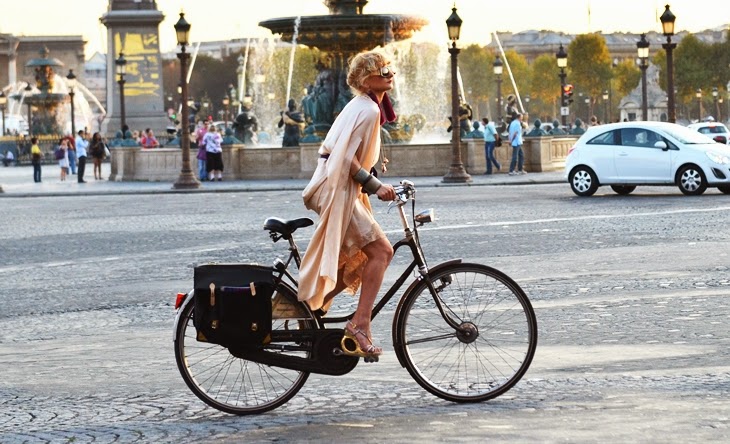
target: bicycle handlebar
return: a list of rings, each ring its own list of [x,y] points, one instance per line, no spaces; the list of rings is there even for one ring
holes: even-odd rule
[[[403,204],[415,196],[416,189],[414,183],[409,180],[401,180],[400,185],[393,188],[396,194],[396,199],[391,202],[398,204]]]

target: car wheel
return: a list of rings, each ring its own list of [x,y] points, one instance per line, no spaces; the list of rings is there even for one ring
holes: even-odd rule
[[[730,186],[718,186],[718,190],[725,194],[730,194]]]
[[[681,168],[677,176],[677,185],[684,195],[700,195],[704,193],[707,187],[707,180],[702,170],[695,165],[688,165]]]
[[[592,195],[598,190],[598,181],[594,173],[590,168],[583,166],[578,166],[571,171],[569,178],[572,191],[577,195],[583,197],[587,197]]]
[[[634,191],[636,188],[636,186],[613,185],[612,185],[611,187],[613,191],[620,195],[627,195]]]

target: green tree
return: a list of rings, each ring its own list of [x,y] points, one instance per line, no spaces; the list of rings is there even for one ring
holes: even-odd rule
[[[675,52],[675,86],[683,101],[691,101],[698,87],[704,90],[711,88],[712,78],[710,70],[708,68],[708,63],[711,58],[711,46],[701,41],[691,34],[687,34],[678,45]]]
[[[599,34],[580,34],[568,45],[568,66],[570,83],[574,84],[577,91],[587,94],[591,100],[591,106],[596,103],[597,98],[601,96],[611,77],[612,61],[604,37]]]
[[[636,65],[633,60],[624,60],[617,65],[613,72],[614,77],[613,88],[619,98],[620,97],[626,96],[638,86],[641,79],[641,70]]]
[[[537,57],[531,66],[532,72],[530,89],[531,103],[529,111],[533,116],[538,117],[546,121],[554,119],[559,113],[559,101],[561,93],[559,79],[559,71],[554,56],[549,54],[544,54]]]
[[[521,98],[523,106],[525,105],[524,99],[527,94],[530,94],[532,70],[524,57],[513,50],[509,50],[504,53]],[[515,94],[515,90],[512,84],[506,62],[505,64],[502,77],[503,80],[501,90],[503,98],[503,108],[505,103],[504,98],[511,94]],[[504,108],[500,113],[504,116]]]
[[[494,57],[492,52],[484,46],[473,44],[463,49],[460,54],[458,61],[466,96],[466,101],[471,104],[476,114],[475,119],[481,114],[485,114],[486,107],[481,107],[489,101],[489,97],[494,95],[495,90],[492,86],[493,84],[493,67]]]

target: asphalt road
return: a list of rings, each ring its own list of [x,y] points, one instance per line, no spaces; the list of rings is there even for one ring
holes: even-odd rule
[[[285,244],[273,244],[261,227],[265,216],[307,217],[297,191],[48,197],[2,199],[0,209],[0,442],[287,442],[291,441],[450,442],[727,442],[730,437],[730,272],[730,197],[711,190],[701,197],[684,197],[675,187],[638,189],[632,196],[618,196],[602,188],[594,198],[576,198],[566,184],[429,188],[419,191],[419,208],[434,207],[438,220],[419,232],[430,264],[457,257],[494,266],[512,276],[526,291],[536,308],[540,337],[537,354],[525,378],[505,396],[482,404],[462,405],[447,403],[421,390],[391,352],[390,331],[394,302],[374,321],[375,338],[387,351],[378,364],[362,364],[343,377],[312,376],[296,397],[276,411],[254,417],[234,417],[206,407],[186,388],[175,366],[172,343],[174,293],[190,289],[194,264],[213,261],[266,263],[286,254]],[[398,215],[375,202],[377,216],[393,241],[399,239]],[[397,256],[385,281],[392,282],[408,259]],[[344,296],[339,299],[339,310],[351,308],[355,301]],[[305,247],[312,228],[301,230],[300,247]]]

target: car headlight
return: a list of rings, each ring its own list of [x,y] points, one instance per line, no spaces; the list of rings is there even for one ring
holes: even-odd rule
[[[725,165],[726,164],[730,164],[730,157],[724,154],[713,152],[708,151],[706,154],[709,159],[716,163]]]

